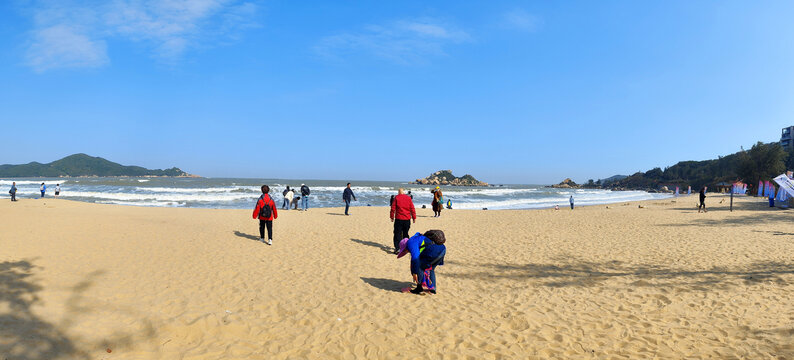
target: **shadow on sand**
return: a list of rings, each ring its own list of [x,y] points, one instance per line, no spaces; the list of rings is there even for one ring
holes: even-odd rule
[[[6,312],[0,314],[0,353],[3,359],[37,360],[52,359],[85,359],[96,358],[96,354],[92,355],[77,346],[66,334],[80,317],[101,308],[107,308],[107,305],[90,303],[83,294],[94,285],[95,279],[103,275],[105,271],[95,271],[87,275],[85,279],[70,288],[70,294],[65,303],[65,314],[57,323],[45,321],[31,310],[41,302],[37,294],[43,288],[33,280],[33,271],[38,268],[26,259],[21,261],[0,262],[0,308],[6,308]],[[156,327],[144,318],[144,329],[135,333],[118,331],[108,335],[98,342],[83,346],[88,349],[104,352],[105,348],[128,348],[141,341],[153,342],[156,337]],[[129,314],[133,312],[120,310]],[[115,312],[120,309],[110,309]]]
[[[706,270],[689,270],[656,265],[628,264],[620,261],[594,262],[567,258],[552,264],[490,264],[470,265],[447,261],[457,267],[473,268],[473,271],[450,273],[446,276],[477,281],[487,280],[508,279],[534,282],[538,285],[552,287],[582,287],[597,286],[610,279],[629,279],[631,286],[654,287],[687,291],[702,291],[728,288],[739,283],[750,285],[763,282],[770,282],[783,287],[794,281],[794,264],[769,261],[765,262],[757,262],[743,268],[714,267]]]
[[[393,248],[389,246],[374,242],[352,238],[350,240],[357,243],[368,246],[374,247],[379,249],[389,254],[393,254]]]
[[[0,304],[7,308],[7,312],[0,315],[0,336],[3,340],[0,344],[0,353],[5,358],[30,360],[68,358],[87,359],[88,356],[77,351],[72,341],[57,327],[36,316],[30,309],[40,301],[36,293],[43,289],[31,280],[34,267],[29,261],[24,261],[4,262],[0,263]]]
[[[328,212],[330,213],[326,213],[327,215],[342,216],[348,216],[343,213],[332,213]]]
[[[383,290],[396,292],[400,292],[403,288],[412,286],[412,282],[399,281],[391,279],[377,278],[371,278],[361,277],[362,281],[376,288]]]
[[[232,232],[235,234],[233,235],[240,237],[259,242],[261,242],[261,240],[258,236],[254,235],[247,234],[236,230]]]

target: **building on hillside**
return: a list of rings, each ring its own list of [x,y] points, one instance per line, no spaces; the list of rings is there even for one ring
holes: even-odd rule
[[[794,150],[794,126],[790,126],[782,129],[782,133],[780,143],[783,148],[788,151]]]

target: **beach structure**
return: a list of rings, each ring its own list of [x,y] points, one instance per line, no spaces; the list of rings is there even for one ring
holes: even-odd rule
[[[790,127],[783,128],[780,141],[780,145],[786,150],[789,151],[794,150],[794,139],[792,136],[794,132],[794,126],[788,126]]]
[[[725,182],[721,182],[716,184],[718,194],[719,193],[729,193],[731,190],[733,186],[733,184]]]

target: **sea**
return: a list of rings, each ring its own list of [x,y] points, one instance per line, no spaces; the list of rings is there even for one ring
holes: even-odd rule
[[[6,193],[14,180],[18,189],[17,198],[40,198],[39,186],[43,182],[47,187],[46,197],[53,197],[56,184],[60,184],[61,198],[85,202],[134,206],[245,209],[251,208],[261,194],[260,185],[267,184],[271,189],[271,195],[280,208],[283,199],[282,192],[287,186],[294,188],[298,197],[300,185],[304,183],[311,188],[309,208],[343,206],[342,195],[347,181],[331,180],[300,180],[232,178],[100,177],[83,178],[32,178],[0,179],[0,185]],[[596,189],[560,189],[537,185],[504,184],[485,187],[460,187],[442,186],[444,201],[451,200],[453,209],[534,209],[569,206],[569,197],[573,195],[576,205],[589,205],[618,203],[632,201],[669,198],[669,194],[634,191],[615,191]],[[416,207],[430,206],[434,186],[384,181],[352,181],[351,187],[358,201],[353,202],[351,206],[389,206],[391,197],[401,188],[411,191]]]

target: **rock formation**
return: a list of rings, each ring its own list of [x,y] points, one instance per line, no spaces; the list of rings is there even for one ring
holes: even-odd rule
[[[478,180],[468,174],[461,177],[456,177],[453,175],[451,170],[440,170],[423,179],[416,179],[415,184],[430,185],[440,185],[463,186],[488,186],[489,184]]]
[[[577,188],[581,187],[569,178],[564,179],[561,183],[550,186],[553,188]]]

